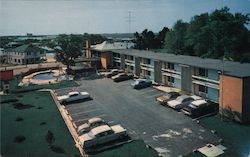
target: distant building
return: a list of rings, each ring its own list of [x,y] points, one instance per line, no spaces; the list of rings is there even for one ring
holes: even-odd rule
[[[22,45],[21,43],[17,42],[9,42],[6,46],[6,48],[15,48]]]
[[[7,63],[16,64],[33,64],[40,63],[41,61],[41,59],[45,58],[46,54],[45,50],[31,44],[27,45],[23,45],[15,48],[10,49],[6,49],[4,52],[5,55],[7,55]]]

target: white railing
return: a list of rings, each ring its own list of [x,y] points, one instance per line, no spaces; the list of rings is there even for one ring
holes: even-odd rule
[[[207,82],[196,80],[192,80],[192,83],[199,84],[197,85],[202,85],[208,87],[216,89],[219,89],[219,84],[215,84],[213,83]]]
[[[141,66],[153,68],[153,65],[148,64],[140,63]]]
[[[181,79],[181,76],[178,74],[171,73],[163,72],[162,71],[162,75],[167,76],[173,77],[179,79]]]
[[[207,78],[207,77],[198,76],[196,75],[192,75],[192,78],[201,80],[214,83],[219,84],[219,81]]]
[[[175,70],[162,68],[161,70],[164,72],[168,72],[178,74],[180,75],[182,73]]]

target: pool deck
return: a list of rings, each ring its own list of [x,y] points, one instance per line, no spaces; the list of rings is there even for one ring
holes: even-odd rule
[[[39,80],[33,79],[34,76],[40,74],[51,72],[55,74],[56,75],[65,74],[65,70],[62,71],[58,70],[45,70],[47,71],[42,71],[33,73],[27,76],[25,76],[19,85],[20,86],[32,84],[42,85],[44,84],[57,83],[61,81],[66,79],[65,75],[61,77],[57,78],[50,79],[46,80]]]

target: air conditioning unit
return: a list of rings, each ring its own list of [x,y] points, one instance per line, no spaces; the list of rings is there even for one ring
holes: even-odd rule
[[[203,98],[207,98],[207,93],[201,92],[199,92],[199,95]]]

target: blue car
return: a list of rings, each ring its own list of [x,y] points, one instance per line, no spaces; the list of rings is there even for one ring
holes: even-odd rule
[[[144,88],[149,87],[152,85],[152,81],[151,80],[143,79],[138,79],[136,80],[134,81],[136,82],[131,83],[131,86],[135,89],[140,89]]]

